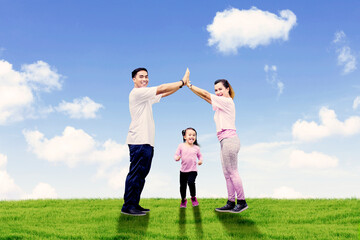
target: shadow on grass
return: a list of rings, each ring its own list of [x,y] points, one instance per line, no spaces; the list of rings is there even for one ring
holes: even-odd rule
[[[179,234],[181,237],[185,237],[186,235],[186,208],[179,208]]]
[[[203,233],[202,224],[201,215],[200,206],[198,206],[193,208],[194,219],[196,227],[196,233],[198,238],[202,238],[203,237]]]
[[[203,232],[201,214],[200,207],[194,207],[193,210],[194,220],[197,238],[199,239],[203,238]],[[179,236],[182,238],[186,238],[186,208],[179,208]]]
[[[262,236],[261,232],[260,232],[256,226],[255,222],[242,216],[239,212],[239,214],[235,213],[224,213],[216,212],[216,215],[228,234],[228,235],[234,239],[239,239],[239,237],[250,238],[261,238]]]
[[[134,239],[134,237],[145,236],[148,226],[150,213],[148,213],[144,216],[132,216],[121,214],[120,213],[117,226],[118,238],[115,239]]]

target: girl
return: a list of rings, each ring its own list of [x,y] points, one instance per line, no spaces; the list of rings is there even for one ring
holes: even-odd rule
[[[248,207],[245,199],[242,181],[239,175],[237,167],[238,163],[238,153],[240,149],[240,141],[236,133],[235,120],[235,105],[233,99],[235,95],[234,90],[226,79],[220,79],[214,82],[215,95],[208,92],[200,88],[194,86],[188,81],[187,85],[192,92],[212,105],[213,109],[215,112],[214,118],[216,126],[217,134],[221,147],[221,156],[223,172],[226,180],[228,195],[228,200],[225,206],[214,209],[219,212],[226,212],[239,213],[247,209]],[[235,193],[237,196],[237,203],[235,206]]]
[[[194,207],[199,205],[196,196],[195,180],[197,176],[197,166],[196,161],[198,158],[198,165],[202,165],[202,156],[200,152],[199,144],[197,142],[197,133],[195,129],[190,127],[182,131],[183,141],[184,143],[179,144],[174,157],[176,161],[183,160],[181,161],[180,178],[180,187],[181,201],[180,208],[186,208],[187,203],[186,194],[187,185],[189,186],[192,204]]]

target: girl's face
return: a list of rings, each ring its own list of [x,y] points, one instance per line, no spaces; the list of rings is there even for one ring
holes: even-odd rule
[[[216,84],[215,87],[215,94],[218,96],[230,97],[229,90],[229,88],[225,88],[225,87],[222,82],[220,82]]]
[[[193,145],[196,140],[196,133],[195,131],[191,129],[187,129],[185,134],[184,138],[187,144],[188,143],[189,145]]]

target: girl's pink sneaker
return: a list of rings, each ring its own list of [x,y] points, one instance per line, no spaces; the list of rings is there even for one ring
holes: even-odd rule
[[[180,205],[180,208],[186,208],[187,204],[187,200],[185,199],[184,203],[183,200]]]
[[[199,204],[196,197],[192,197],[191,199],[193,207],[195,207],[199,205]]]

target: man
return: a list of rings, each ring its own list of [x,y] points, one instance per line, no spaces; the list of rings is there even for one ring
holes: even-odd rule
[[[147,69],[143,68],[137,68],[132,73],[132,78],[134,83],[134,87],[130,93],[129,98],[129,106],[131,118],[131,121],[126,142],[128,144],[130,153],[130,168],[125,183],[124,204],[121,211],[124,214],[136,216],[142,216],[151,210],[143,208],[139,204],[140,200],[140,196],[144,186],[146,177],[149,173],[154,152],[155,127],[152,110],[152,104],[159,102],[161,98],[173,94],[189,81],[189,72],[188,68],[182,80],[176,82],[163,84],[156,87],[147,87],[149,82]]]

